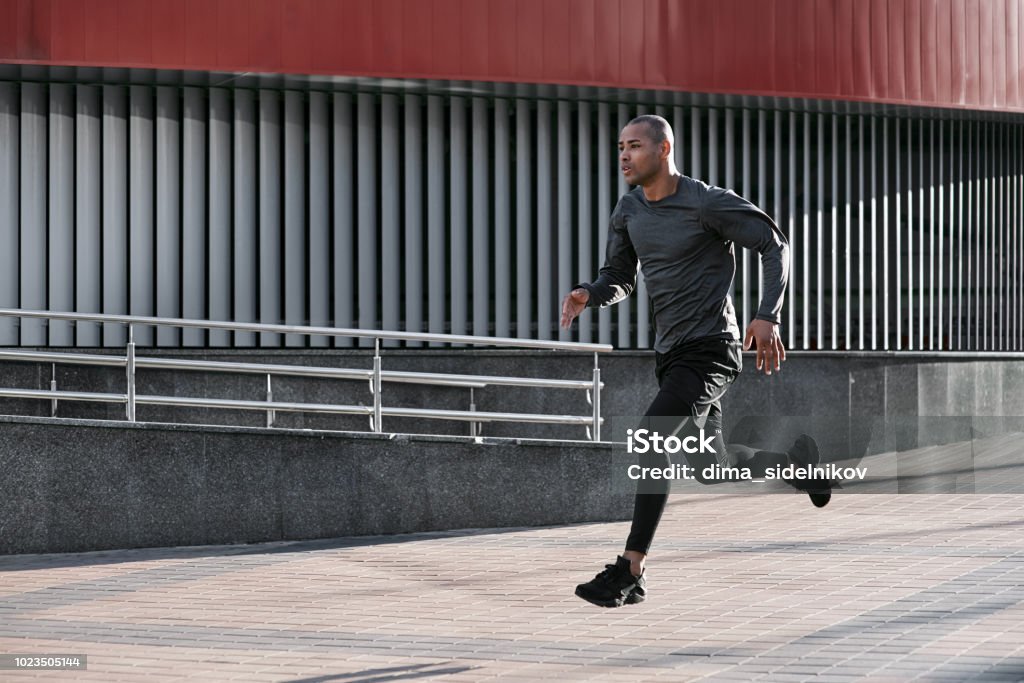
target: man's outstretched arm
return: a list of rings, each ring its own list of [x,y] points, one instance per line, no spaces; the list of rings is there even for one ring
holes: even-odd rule
[[[562,302],[561,326],[567,330],[573,321],[587,306],[606,307],[615,304],[629,296],[635,288],[638,265],[638,259],[626,228],[625,221],[620,209],[621,203],[612,214],[608,236],[605,265],[600,269],[598,278],[590,283],[578,283]]]

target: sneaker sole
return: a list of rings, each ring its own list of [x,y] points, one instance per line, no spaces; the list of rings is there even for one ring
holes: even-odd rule
[[[637,594],[634,590],[626,599],[624,604],[638,604],[643,602],[646,600],[646,596]]]
[[[576,596],[594,605],[606,608],[615,608],[620,607],[626,604],[637,604],[645,601],[646,597],[638,595],[633,591],[624,599],[617,599],[605,601],[600,600],[589,597],[583,594],[578,589],[575,593]]]

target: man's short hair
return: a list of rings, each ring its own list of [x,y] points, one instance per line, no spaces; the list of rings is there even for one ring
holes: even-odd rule
[[[660,144],[663,140],[667,140],[674,149],[674,137],[672,129],[670,125],[666,119],[657,115],[641,115],[632,119],[627,125],[632,125],[637,124],[645,126],[649,136],[656,144]]]

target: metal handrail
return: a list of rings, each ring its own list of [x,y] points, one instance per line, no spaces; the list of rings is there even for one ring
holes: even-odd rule
[[[299,365],[248,363],[226,361],[188,360],[145,357],[136,355],[136,368],[159,369],[177,369],[189,371],[208,371],[241,374],[252,374],[366,381],[372,379],[373,371],[347,368],[328,368]],[[483,388],[490,385],[497,385],[542,388],[589,389],[593,386],[591,380],[565,380],[479,375],[446,374],[405,371],[381,371],[382,381],[386,382],[420,384],[466,388]],[[0,349],[0,361],[5,360],[36,362],[52,362],[66,364],[124,367],[127,359],[122,356],[31,351],[13,351]]]
[[[213,329],[316,336],[351,337],[366,339],[430,342],[554,350],[601,352],[609,352],[613,349],[612,345],[578,342],[573,342],[433,333],[425,333],[312,326],[304,326],[226,321],[212,321],[191,319],[107,314],[93,314],[0,308],[0,316],[103,323],[120,323],[128,325]]]
[[[303,412],[373,416],[373,407],[335,404],[319,404],[309,403],[203,398],[138,395],[134,398],[137,404],[197,408],[215,408],[262,411]],[[592,419],[588,416],[531,414],[393,407],[382,407],[382,415],[390,417],[418,417],[475,422],[527,422],[545,424],[560,424],[590,426]],[[126,403],[127,395],[123,394],[20,389],[0,389],[0,398],[27,398],[47,400],[71,400],[113,403]]]
[[[0,389],[0,397],[50,399],[55,415],[58,400],[74,400],[125,403],[127,420],[135,422],[135,408],[137,404],[221,408],[267,411],[267,426],[272,426],[276,411],[369,415],[372,431],[382,432],[382,417],[411,417],[471,421],[471,434],[478,435],[480,423],[504,421],[579,425],[586,426],[589,438],[600,441],[600,391],[602,387],[597,353],[613,350],[610,345],[586,343],[460,335],[219,321],[140,316],[0,309],[0,316],[87,322],[123,324],[128,326],[128,341],[125,356],[37,351],[0,350],[0,360],[125,367],[128,391],[124,394],[57,391],[55,377],[50,390]],[[199,328],[304,335],[369,338],[374,340],[373,370],[200,360],[148,358],[135,355],[134,330],[136,325]],[[593,352],[595,364],[591,381],[433,373],[382,370],[381,340],[398,340]],[[268,382],[266,401],[135,395],[135,373],[138,368],[265,374]],[[586,390],[592,409],[590,416],[487,412],[476,411],[472,391],[489,385]],[[362,406],[284,402],[272,401],[271,375],[299,376],[369,381],[374,405]],[[470,411],[392,407],[382,405],[381,390],[384,381],[470,388],[472,406]]]
[[[50,362],[74,365],[92,365],[101,366],[124,367],[127,359],[123,356],[115,356],[95,354],[82,354],[55,352],[25,351],[16,351],[0,349],[0,360],[35,362]]]
[[[78,392],[47,390],[19,389],[0,389],[0,398],[27,398],[53,400],[71,400],[97,402],[127,403],[127,394],[116,394],[92,392]]]

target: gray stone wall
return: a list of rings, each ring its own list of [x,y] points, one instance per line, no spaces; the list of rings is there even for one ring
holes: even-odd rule
[[[289,430],[112,423],[82,420],[1,417],[0,428],[0,553],[68,552],[117,548],[240,543],[482,527],[534,526],[627,518],[632,509],[630,492],[612,489],[612,445],[490,438],[379,435]]]

